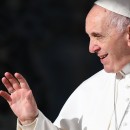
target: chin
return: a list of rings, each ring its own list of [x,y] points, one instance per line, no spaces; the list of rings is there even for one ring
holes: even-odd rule
[[[107,64],[103,66],[105,71],[108,73],[118,73],[120,70],[121,72],[121,70],[124,66],[119,63],[117,64],[112,63],[114,64]]]
[[[114,69],[106,67],[104,67],[104,70],[108,73],[116,73],[116,71]]]
[[[107,73],[116,73],[116,72],[104,69]]]

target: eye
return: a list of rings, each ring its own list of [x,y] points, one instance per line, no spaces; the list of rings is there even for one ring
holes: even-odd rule
[[[95,37],[101,37],[101,34],[95,33],[93,33],[92,36]]]
[[[103,36],[101,34],[97,33],[93,33],[90,35],[98,40],[102,38]]]

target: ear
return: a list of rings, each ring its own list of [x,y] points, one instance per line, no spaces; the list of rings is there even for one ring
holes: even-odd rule
[[[130,25],[128,25],[127,28],[127,36],[128,46],[130,46]]]

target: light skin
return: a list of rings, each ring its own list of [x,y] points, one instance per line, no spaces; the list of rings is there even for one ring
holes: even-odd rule
[[[125,32],[121,33],[117,32],[116,28],[112,27],[107,24],[106,25],[107,14],[107,10],[104,9],[98,6],[94,6],[87,16],[86,21],[86,31],[90,38],[90,43],[89,50],[91,53],[95,53],[95,51],[100,58],[106,72],[117,72],[121,70],[126,64],[130,62],[130,25],[126,28]],[[27,82],[24,77],[20,74],[16,72],[13,76],[11,73],[8,72],[7,71],[2,79],[2,83],[6,86],[8,92],[1,90],[0,92],[0,96],[2,96],[8,103],[10,107],[14,113],[18,118],[21,124],[24,125],[28,124],[34,121],[38,115],[38,108],[35,100],[31,90]]]
[[[108,10],[105,9],[99,6],[95,5],[91,10],[87,16],[86,21],[86,33],[89,35],[90,39],[89,51],[92,53],[96,53],[100,60],[103,65],[105,71],[111,73],[109,72],[116,73],[119,71],[128,63],[130,62],[130,26],[126,27],[126,29],[124,32],[120,33],[117,30],[117,28],[111,25],[111,27],[107,22],[108,14]]]
[[[8,103],[10,107],[14,113],[18,118],[21,124],[24,125],[28,124],[34,121],[35,119],[38,115],[38,110],[37,105],[34,98],[31,90],[30,89],[28,84],[25,79],[21,74],[17,73],[16,72],[13,76],[11,73],[7,72],[6,72],[4,77],[2,78],[2,82],[5,86],[6,87],[8,92],[2,91],[1,89],[0,93],[0,97],[1,95]],[[9,93],[12,92],[11,94]]]

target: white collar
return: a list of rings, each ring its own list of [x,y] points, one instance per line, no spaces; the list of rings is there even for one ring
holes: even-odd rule
[[[124,77],[128,74],[130,74],[130,64],[129,62],[126,66],[125,65],[121,71],[118,72]]]

